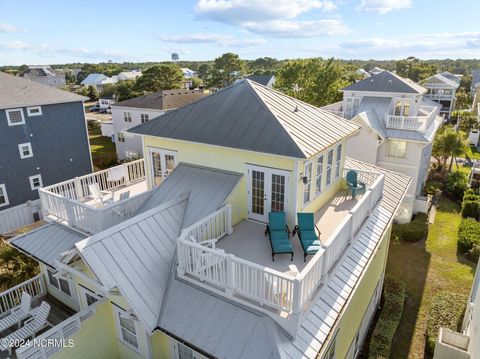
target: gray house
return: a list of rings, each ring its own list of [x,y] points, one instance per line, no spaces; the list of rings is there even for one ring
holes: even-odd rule
[[[38,198],[37,188],[56,183],[92,172],[92,164],[83,106],[84,97],[64,91],[23,78],[13,76],[0,72],[0,154],[0,211],[13,206]]]
[[[51,86],[58,87],[66,86],[66,81],[64,72],[60,70],[55,70],[48,66],[30,66],[29,70],[22,76],[36,82]]]

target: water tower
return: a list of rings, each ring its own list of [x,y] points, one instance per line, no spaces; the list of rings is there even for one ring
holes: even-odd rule
[[[178,53],[172,53],[171,56],[171,60],[173,61],[177,61],[179,60],[179,56]]]

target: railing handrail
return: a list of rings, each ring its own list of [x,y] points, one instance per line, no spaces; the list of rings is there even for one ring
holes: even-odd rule
[[[0,298],[14,291],[19,289],[24,286],[41,278],[42,277],[42,273],[40,273],[35,276],[6,290],[2,292],[0,292]]]
[[[204,224],[218,215],[228,210],[227,208],[228,204],[213,212],[187,227],[182,230],[181,236],[185,235],[189,232]]]

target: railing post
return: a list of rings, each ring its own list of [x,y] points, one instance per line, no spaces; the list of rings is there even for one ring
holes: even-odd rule
[[[321,279],[320,281],[321,283],[325,283],[328,279],[328,255],[329,255],[328,250],[329,246],[327,245],[323,245],[323,249],[326,251],[323,253],[324,257],[322,263],[321,275]]]
[[[81,180],[77,177],[75,177],[74,182],[75,189],[75,193],[77,198],[75,199],[79,200],[83,198],[83,190],[81,186]]]
[[[227,204],[226,207],[227,225],[227,234],[229,235],[233,233],[232,220],[232,208],[231,204]]]
[[[234,256],[231,254],[227,255],[226,256],[226,293],[228,296],[232,296],[235,292],[235,283],[234,262]]]
[[[293,280],[293,284],[292,305],[292,312],[294,315],[300,313],[302,309],[302,305],[301,301],[302,299],[301,292],[301,284],[302,284],[298,278],[294,278]]]
[[[123,166],[126,173],[125,184],[128,185],[129,185],[131,181],[129,168],[128,167],[128,163],[123,163],[122,166]]]

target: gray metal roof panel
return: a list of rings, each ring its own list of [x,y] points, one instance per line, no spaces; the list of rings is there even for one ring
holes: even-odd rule
[[[141,125],[132,128],[127,132],[160,137],[254,151],[298,158],[307,158],[321,151],[354,133],[359,129],[356,125],[330,113],[248,80],[243,80],[209,96]]]
[[[267,74],[267,75],[264,74],[262,75],[253,74],[248,76],[247,75],[247,79],[258,83],[264,86],[267,86],[273,79],[274,81],[275,76],[271,74]]]
[[[426,92],[428,90],[423,87],[408,79],[401,78],[401,77],[388,71],[383,71],[365,79],[356,82],[342,89],[342,90],[355,91],[387,92],[398,93],[416,93],[421,94]]]
[[[76,243],[86,238],[86,236],[58,223],[52,222],[27,233],[13,238],[9,243],[38,260],[54,268],[54,263],[61,255],[63,253],[75,247],[75,243]]]
[[[42,84],[22,77],[18,77],[7,74],[0,71],[0,109],[4,109],[40,105],[85,101],[87,98],[70,92],[61,90],[54,87]]]
[[[207,216],[221,207],[225,200],[234,188],[242,176],[242,174],[182,163],[180,163],[161,185],[156,189],[139,210],[137,214],[147,211],[161,204],[176,198],[184,194],[188,193],[188,201],[182,226],[184,228]]]
[[[184,106],[206,96],[203,92],[183,89],[175,89],[173,90],[164,90],[140,96],[130,99],[113,104],[112,106],[153,109],[164,110],[170,110]]]

